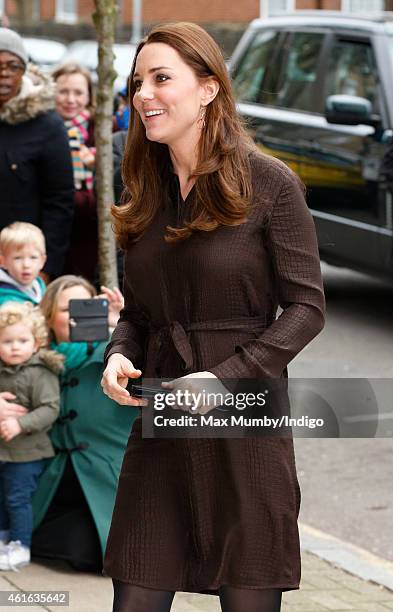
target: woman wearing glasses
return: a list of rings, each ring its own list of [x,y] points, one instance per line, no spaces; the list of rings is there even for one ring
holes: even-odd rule
[[[28,57],[21,38],[17,33],[6,28],[0,28],[0,176],[1,194],[0,229],[15,221],[25,221],[40,226],[45,235],[48,257],[44,272],[51,278],[62,273],[64,256],[69,243],[73,210],[73,180],[71,159],[67,136],[62,121],[53,109],[55,105],[54,94],[55,88],[50,79],[33,66],[26,66]]]

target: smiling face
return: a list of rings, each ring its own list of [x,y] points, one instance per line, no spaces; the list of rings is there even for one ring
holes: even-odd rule
[[[10,248],[1,256],[1,265],[9,274],[14,279],[20,284],[27,287],[32,285],[34,280],[42,269],[46,261],[46,257],[36,246],[27,244],[26,245],[18,248]]]
[[[17,365],[26,362],[38,349],[38,345],[29,326],[23,322],[19,322],[8,326],[0,330],[0,359],[8,365]]]
[[[73,74],[64,74],[58,77],[56,81],[57,88],[56,93],[56,110],[64,120],[70,120],[86,109],[89,104],[89,92],[87,80],[83,74],[77,73]]]
[[[186,138],[190,143],[199,141],[201,122],[201,108],[207,105],[214,97],[215,84],[209,79],[199,79],[191,67],[186,64],[176,50],[164,43],[149,43],[143,47],[137,57],[133,79],[136,91],[133,100],[133,104],[145,127],[147,139],[172,146]]]
[[[63,290],[58,296],[56,311],[53,314],[52,319],[49,323],[49,326],[55,337],[57,343],[65,342],[69,342],[70,338],[69,325],[69,303],[71,299],[89,299],[93,297],[92,295],[85,287],[77,285]]]
[[[17,56],[11,53],[4,51],[0,51],[0,107],[18,94],[21,88],[22,79],[25,69],[25,67],[21,59]]]

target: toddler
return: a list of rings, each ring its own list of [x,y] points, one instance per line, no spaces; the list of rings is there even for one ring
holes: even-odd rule
[[[38,308],[29,303],[8,302],[0,307],[0,392],[6,391],[15,394],[17,403],[25,407],[29,411],[21,416],[0,418],[0,570],[16,569],[20,566],[29,563],[32,531],[32,507],[31,500],[47,458],[55,454],[47,432],[58,416],[59,410],[59,385],[58,374],[62,368],[62,358],[58,353],[41,348],[47,344],[47,330],[45,320]]]
[[[22,222],[15,222],[3,229],[0,233],[0,304],[10,301],[28,301],[34,304],[39,304],[45,291],[45,283],[38,275],[45,265],[46,257],[45,239],[41,230],[33,224]]]

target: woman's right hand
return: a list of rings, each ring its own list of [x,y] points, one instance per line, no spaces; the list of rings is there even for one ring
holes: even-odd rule
[[[130,360],[118,352],[110,356],[101,381],[101,385],[105,394],[110,398],[119,404],[123,405],[138,406],[146,406],[148,401],[132,397],[126,388],[128,383],[128,378],[139,378],[142,374],[141,370],[135,368]]]
[[[16,418],[22,416],[28,412],[26,408],[20,405],[12,402],[17,398],[14,394],[9,392],[0,392],[0,421],[1,421],[10,417],[14,417]]]

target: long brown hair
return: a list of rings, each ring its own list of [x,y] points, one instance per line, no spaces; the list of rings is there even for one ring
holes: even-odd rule
[[[138,54],[145,45],[152,43],[165,43],[177,51],[183,60],[194,72],[199,79],[213,76],[219,84],[219,91],[215,98],[206,108],[205,125],[201,131],[197,165],[190,178],[196,178],[196,215],[181,228],[167,227],[166,239],[169,243],[186,239],[195,231],[211,231],[222,225],[237,225],[245,222],[251,199],[251,179],[248,153],[256,147],[247,133],[237,112],[228,73],[219,47],[207,32],[193,23],[180,22],[155,26],[137,48],[129,81],[130,119],[124,157],[122,165],[122,173],[125,189],[122,206],[112,206],[114,229],[121,247],[125,249],[131,241],[138,239],[151,222],[162,201],[163,185],[162,170],[168,163],[169,155],[167,145],[150,141],[146,138],[144,126],[132,103],[136,89],[133,80]]]

